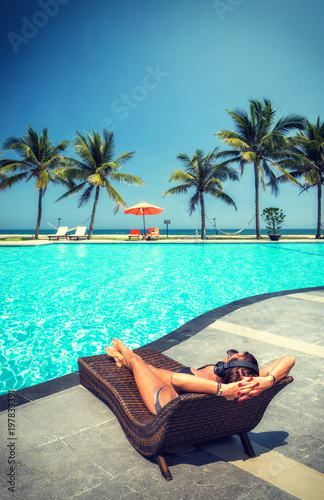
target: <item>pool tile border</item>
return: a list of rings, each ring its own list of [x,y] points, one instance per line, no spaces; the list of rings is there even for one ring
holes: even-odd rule
[[[15,407],[19,406],[68,389],[76,386],[80,384],[78,371],[76,371],[39,384],[15,391],[10,391],[14,395],[15,403]],[[8,394],[0,395],[0,412],[4,411],[8,409]]]
[[[324,290],[324,286],[280,291],[252,296],[237,300],[209,311],[196,317],[163,337],[148,344],[159,352],[163,352],[179,344],[193,336],[219,319],[241,308],[272,298],[293,294],[310,292],[320,290]],[[39,384],[15,391],[11,391],[15,394],[15,405],[19,406],[68,389],[73,387],[79,385],[79,375],[77,371]],[[8,394],[0,395],[0,412],[8,409]]]
[[[149,345],[157,351],[162,352],[192,337],[211,324],[225,316],[241,308],[272,298],[298,293],[304,293],[319,290],[324,290],[324,286],[313,287],[280,291],[252,296],[237,300],[204,313],[189,321],[180,327],[161,338],[151,342]]]

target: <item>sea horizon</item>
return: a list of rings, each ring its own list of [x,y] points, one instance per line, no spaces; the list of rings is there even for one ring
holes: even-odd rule
[[[316,227],[310,228],[283,228],[278,232],[283,235],[309,235],[316,234]],[[131,228],[115,228],[111,229],[93,229],[93,235],[128,235]],[[226,235],[226,233],[233,234],[237,233],[241,235],[255,235],[256,233],[254,228],[247,228],[242,231],[237,228],[225,228],[221,230],[217,230],[217,236]],[[171,236],[182,235],[195,236],[197,230],[199,235],[200,233],[201,229],[197,228],[186,229],[182,228],[177,229],[173,228],[174,229],[168,228],[168,235]],[[0,229],[0,235],[27,235],[35,233],[35,228],[33,229]],[[50,229],[40,229],[39,234],[42,235],[51,235],[56,233],[56,229],[48,228]],[[215,229],[209,227],[206,231],[206,235],[215,235]],[[166,229],[162,227],[159,231],[161,235],[166,235],[167,233]],[[261,228],[261,233],[267,235],[268,233],[265,228]],[[74,230],[72,232],[73,235]]]

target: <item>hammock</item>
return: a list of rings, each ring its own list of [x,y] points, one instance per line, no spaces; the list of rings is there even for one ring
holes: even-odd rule
[[[232,233],[230,233],[224,232],[218,228],[217,227],[217,231],[218,231],[225,235],[237,235],[241,233],[245,228],[249,226],[252,221],[255,217],[255,214],[248,223],[240,230],[236,232]],[[206,217],[209,221],[213,227],[215,227],[210,220],[206,214]]]
[[[70,232],[74,230],[78,227],[84,225],[84,223],[88,221],[91,217],[90,215],[86,220],[79,225],[74,227],[70,229],[69,228],[67,232]],[[58,229],[59,228],[54,226],[50,223],[42,216],[42,219],[48,224],[55,229],[58,230]]]

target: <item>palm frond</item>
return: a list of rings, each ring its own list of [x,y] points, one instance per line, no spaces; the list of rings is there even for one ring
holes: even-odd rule
[[[16,174],[9,177],[3,177],[3,178],[0,184],[0,190],[3,190],[11,188],[13,185],[22,180],[26,179],[26,178],[29,174],[28,172],[24,172],[22,173]]]
[[[63,167],[59,169],[57,169],[58,175],[60,175],[64,180],[69,181],[70,181],[74,179],[78,181],[80,181],[80,180],[84,181],[88,178],[90,173],[89,170],[87,170],[75,167]]]
[[[2,146],[4,150],[11,150],[12,145],[15,145],[21,142],[23,142],[22,138],[21,138],[14,136],[8,136],[3,142]]]
[[[191,214],[195,211],[198,204],[200,200],[199,192],[197,192],[190,198],[189,203],[189,215],[193,215]]]
[[[252,151],[247,151],[245,152],[241,152],[241,159],[242,159],[247,163],[253,163],[258,161],[258,157],[257,153],[256,153]]]
[[[178,170],[174,169],[169,179],[170,183],[172,181],[177,181],[190,183],[191,184],[195,179],[195,178],[191,173]]]
[[[58,144],[52,151],[52,155],[55,156],[59,155],[62,152],[67,148],[70,143],[70,141],[65,140]]]
[[[239,109],[234,111],[226,110],[233,120],[234,123],[234,127],[241,138],[248,143],[249,143],[254,134],[253,126],[253,122],[249,119],[248,115],[245,110]]]
[[[119,173],[114,173],[110,174],[109,178],[117,182],[121,182],[133,185],[139,185],[144,186],[144,185],[143,181],[139,178],[133,175],[125,173],[117,172]]]
[[[237,151],[241,152],[242,151],[249,151],[251,148],[249,144],[243,137],[238,134],[232,133],[230,131],[222,130],[217,134],[221,140]],[[223,152],[219,154],[219,156],[223,156],[227,153]]]
[[[91,144],[92,143],[88,144],[87,138],[83,136],[77,130],[76,133],[77,135],[74,141],[74,148],[78,155],[82,158],[83,162],[81,163],[85,163],[90,167],[92,171],[96,171],[96,162],[94,157],[93,156],[93,151],[91,148]]]
[[[75,183],[74,181],[75,177],[70,178],[66,175],[65,171],[65,167],[61,167],[63,168],[58,168],[51,172],[51,177],[54,182],[57,182],[66,186],[70,188],[75,187]]]
[[[311,187],[317,185],[321,182],[321,177],[319,173],[312,169],[313,170],[306,171],[303,173],[303,177],[305,182],[308,187]]]
[[[219,164],[214,167],[213,168],[213,175],[220,180],[223,181],[229,180],[234,181],[239,180],[239,176],[236,170],[230,166],[231,165],[226,162],[222,162],[224,163]]]
[[[115,154],[115,142],[113,132],[112,132],[105,129],[103,131],[103,139],[104,143],[102,151],[103,155],[103,158],[105,162],[111,162]]]
[[[291,115],[293,114],[285,116],[279,119],[274,128],[274,131],[279,132],[282,134],[285,134],[290,131],[296,129],[302,130],[304,128],[305,122],[305,118],[299,115]]]
[[[189,156],[183,153],[178,153],[176,156],[177,160],[178,159],[187,167],[191,164],[191,160]]]
[[[60,201],[69,197],[80,192],[84,187],[86,184],[86,182],[84,182],[70,189],[55,201],[56,202]],[[91,187],[92,189],[92,186]]]
[[[92,192],[94,188],[94,185],[89,185],[84,191],[80,197],[79,200],[78,208],[79,208],[87,203],[88,203],[89,200],[91,196]]]
[[[245,143],[246,142],[246,138],[242,136],[235,132],[227,130],[221,130],[214,134],[215,135],[221,140],[228,139],[236,139]]]
[[[213,189],[223,190],[223,185],[221,181],[217,178],[212,178],[208,180],[206,184],[206,188],[205,191],[209,193],[211,193]]]
[[[109,183],[107,183],[106,188],[107,193],[110,198],[113,199],[116,205],[114,210],[114,214],[116,214],[118,211],[121,205],[126,206],[126,203],[116,189]]]
[[[167,195],[182,194],[187,192],[190,187],[190,186],[186,184],[184,185],[179,185],[172,188],[167,191],[162,195],[163,197]]]
[[[278,168],[287,182],[290,182],[299,186],[300,187],[301,185],[297,179],[290,173],[286,170],[277,162],[275,162],[271,161],[271,163],[274,167]]]
[[[33,168],[35,166],[32,166],[26,161],[18,161],[9,159],[9,160],[3,159],[5,160],[0,160],[0,168],[3,173],[7,174],[12,172],[16,172],[18,170],[27,170],[31,167]]]
[[[120,166],[124,165],[128,161],[133,158],[136,152],[137,151],[132,151],[134,152],[130,152],[124,153],[118,157],[118,158],[114,160],[114,163],[118,164]]]
[[[234,206],[235,210],[237,210],[236,204],[235,203],[231,197],[225,193],[224,192],[223,190],[218,189],[214,188],[216,189],[211,190],[210,194],[216,198],[224,202],[228,205]]]

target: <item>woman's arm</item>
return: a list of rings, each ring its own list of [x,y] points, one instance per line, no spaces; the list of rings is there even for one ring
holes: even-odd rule
[[[186,374],[178,373],[173,373],[171,376],[171,384],[173,388],[177,394],[190,393],[201,393],[212,394],[216,395],[219,387],[221,385],[221,394],[219,394],[229,400],[232,400],[240,397],[238,394],[239,387],[238,386],[238,382],[228,384],[220,384],[215,381],[207,379],[200,377],[194,377],[190,375]],[[255,386],[256,383],[250,382],[251,388]]]
[[[227,399],[232,400],[237,398],[241,401],[248,399],[258,394],[264,390],[272,386],[274,382],[280,380],[286,376],[295,363],[295,358],[292,356],[286,356],[260,369],[260,377],[247,377],[238,382],[220,385],[222,390],[221,395]],[[190,392],[204,393],[211,394],[216,394],[218,389],[218,383],[201,377],[194,377],[191,375],[179,373],[171,373],[170,382],[175,391],[179,394]]]
[[[271,363],[259,371],[260,376],[251,378],[243,378],[239,384],[239,389],[237,393],[241,401],[248,399],[262,392],[272,386],[274,383],[279,381],[286,377],[295,363],[295,357],[288,355]]]
[[[171,384],[175,390],[178,394],[194,392],[212,394],[216,394],[218,386],[216,382],[211,380],[206,379],[201,377],[195,377],[191,375],[187,374],[179,373],[172,373],[170,380]]]
[[[265,367],[260,369],[259,373],[260,377],[269,377],[269,373],[273,375],[271,378],[275,377],[275,381],[278,381],[286,377],[295,363],[295,357],[287,355],[271,363]],[[274,383],[274,378],[273,381]]]

